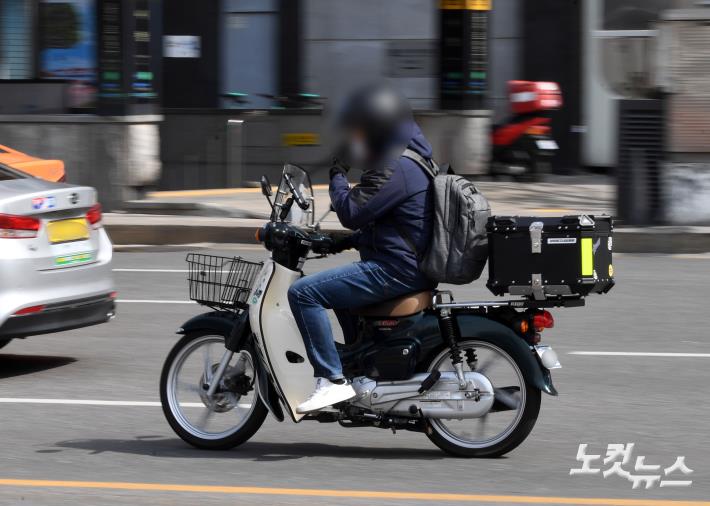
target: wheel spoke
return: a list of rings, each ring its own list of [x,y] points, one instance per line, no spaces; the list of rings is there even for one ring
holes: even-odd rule
[[[478,421],[478,425],[476,439],[481,440],[484,436],[485,438],[485,434],[488,418],[488,414],[483,415],[485,416],[479,418]]]
[[[190,383],[182,381],[179,381],[177,386],[177,390],[191,393],[195,393],[199,394],[200,390],[200,389],[197,385]]]
[[[501,358],[498,354],[491,354],[484,363],[476,368],[476,372],[481,374],[485,374],[491,366]]]
[[[209,344],[203,347],[203,354],[204,368],[203,373],[206,383],[210,384],[212,380],[213,370],[212,372],[211,349],[211,345]]]
[[[252,381],[252,393],[248,395],[240,395],[235,392],[215,392],[214,396],[207,399],[205,385],[212,385],[217,379],[216,371],[225,359],[223,354],[224,337],[208,335],[199,337],[182,349],[175,358],[175,364],[171,370],[171,377],[167,383],[167,395],[171,413],[175,419],[185,431],[201,440],[217,440],[228,437],[243,426],[252,416],[259,404],[258,387],[254,381],[255,377],[253,359],[248,351],[243,352],[245,359],[242,364],[243,374],[249,375]],[[225,375],[233,372],[227,364]]]
[[[196,426],[201,429],[205,430],[210,419],[214,412],[209,407],[205,407],[201,414]]]
[[[515,360],[502,349],[492,343],[471,340],[460,343],[461,350],[472,349],[476,351],[478,363],[468,362],[469,366],[474,365],[473,372],[484,375],[493,388],[494,401],[490,411],[475,419],[456,419],[454,414],[452,418],[429,419],[436,435],[459,447],[473,450],[489,448],[508,438],[518,427],[525,411],[527,399],[525,391],[525,381]],[[448,355],[444,350],[434,361],[430,370],[449,371],[450,361]],[[486,386],[486,391],[490,402],[490,394]],[[497,416],[490,416],[495,412]]]
[[[520,399],[513,393],[508,389],[516,387],[506,387],[502,388],[494,388],[495,400],[512,410],[517,410],[520,405]]]

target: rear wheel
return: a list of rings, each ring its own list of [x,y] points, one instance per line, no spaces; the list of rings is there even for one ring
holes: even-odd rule
[[[459,457],[495,457],[503,455],[511,451],[524,441],[535,425],[539,412],[541,401],[541,391],[527,383],[520,369],[512,357],[497,345],[481,341],[467,340],[458,344],[466,358],[464,370],[478,372],[486,376],[493,384],[495,395],[495,402],[492,409],[483,417],[471,419],[428,419],[427,434],[431,441],[446,452]],[[449,350],[445,349],[433,359],[428,369],[430,371],[454,371]]]
[[[167,358],[161,375],[160,388],[161,403],[166,419],[176,434],[191,445],[204,449],[229,449],[241,444],[254,435],[263,423],[268,411],[259,396],[255,359],[248,348],[232,355],[213,395],[209,394],[211,384],[216,381],[215,374],[220,366],[220,362],[227,353],[224,336],[206,332],[193,332],[186,335],[174,346]]]

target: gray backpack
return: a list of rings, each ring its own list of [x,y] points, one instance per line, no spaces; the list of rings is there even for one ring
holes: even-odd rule
[[[461,176],[450,174],[440,174],[439,169],[435,162],[426,159],[414,151],[408,149],[401,155],[416,162],[433,180],[434,219],[431,240],[425,251],[417,252],[411,240],[405,238],[417,255],[419,268],[432,281],[441,283],[462,284],[470,283],[480,277],[488,258],[488,242],[486,225],[491,213],[490,206],[487,200],[477,189],[473,183]]]

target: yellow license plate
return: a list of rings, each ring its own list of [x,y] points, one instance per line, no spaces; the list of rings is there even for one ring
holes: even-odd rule
[[[89,238],[89,228],[85,218],[70,219],[48,222],[47,229],[48,236],[50,243],[55,244],[74,241],[85,240]]]

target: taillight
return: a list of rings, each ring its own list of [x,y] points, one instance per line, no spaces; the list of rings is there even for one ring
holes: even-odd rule
[[[549,311],[543,310],[545,311],[536,312],[533,317],[533,326],[536,331],[539,332],[543,331],[545,329],[554,327],[554,319]]]
[[[101,205],[97,203],[97,204],[93,205],[86,214],[86,218],[88,222],[92,225],[100,225],[102,218],[102,209]]]
[[[66,182],[66,174],[62,174],[58,180],[56,181],[62,183]]]
[[[35,306],[27,307],[19,310],[14,313],[13,316],[21,316],[40,312],[44,310],[45,306],[43,305],[37,305]]]
[[[40,220],[31,217],[0,214],[0,238],[8,238],[12,239],[21,238],[32,238],[36,237],[40,228]]]

